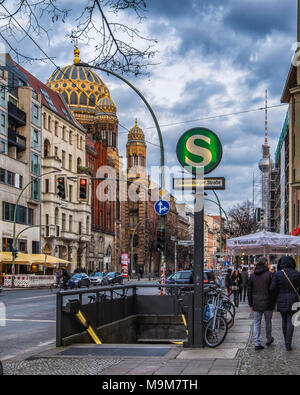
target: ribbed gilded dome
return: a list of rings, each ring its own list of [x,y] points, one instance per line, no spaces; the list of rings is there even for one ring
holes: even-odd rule
[[[107,113],[116,114],[117,110],[115,103],[114,103],[109,94],[108,91],[105,94],[105,96],[101,98],[97,104],[97,113],[102,113],[109,114]]]
[[[106,85],[97,74],[87,67],[77,66],[75,65],[80,62],[79,55],[80,53],[77,46],[74,51],[75,56],[73,65],[67,66],[55,71],[51,76],[46,83],[48,87],[61,94],[71,109],[85,109],[95,112],[99,100],[107,94],[109,95],[109,91]]]
[[[132,128],[131,128],[128,134],[128,142],[133,141],[144,141],[145,139],[144,131],[138,126],[138,123],[136,119],[135,126]]]

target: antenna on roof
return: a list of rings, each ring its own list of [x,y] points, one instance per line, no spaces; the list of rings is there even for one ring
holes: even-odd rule
[[[265,90],[265,143],[267,146],[268,142],[268,92],[269,91]]]

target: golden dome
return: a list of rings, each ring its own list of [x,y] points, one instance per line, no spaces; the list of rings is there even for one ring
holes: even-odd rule
[[[109,91],[107,87],[100,77],[88,67],[76,66],[76,64],[80,62],[79,56],[80,52],[77,46],[74,51],[74,63],[70,65],[57,70],[53,73],[46,83],[48,87],[61,94],[72,110],[81,110],[92,112],[98,111],[97,110],[99,100],[107,94],[109,96]]]
[[[141,142],[145,142],[145,138],[144,131],[138,126],[138,122],[136,119],[135,126],[129,130],[128,137],[128,142],[135,142],[137,141]]]
[[[105,96],[100,99],[97,104],[97,115],[101,115],[102,113],[107,114],[116,114],[117,110],[115,103],[114,103],[109,94],[108,91],[106,91]]]

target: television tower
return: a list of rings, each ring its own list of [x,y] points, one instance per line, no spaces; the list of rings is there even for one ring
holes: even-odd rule
[[[262,154],[263,156],[259,163],[259,168],[262,174],[262,198],[261,207],[263,211],[264,209],[264,214],[262,222],[262,226],[265,231],[270,231],[270,218],[271,208],[270,206],[271,174],[274,164],[270,156],[270,147],[268,141],[268,93],[266,89],[265,94],[265,141],[262,147]]]

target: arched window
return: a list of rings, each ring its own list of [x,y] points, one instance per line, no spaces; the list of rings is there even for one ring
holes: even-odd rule
[[[49,114],[48,119],[48,130],[51,131],[51,117]]]
[[[87,105],[87,97],[85,93],[81,93],[80,98],[80,105]]]
[[[76,105],[77,103],[78,105],[78,100],[76,92],[73,92],[71,95],[70,100],[70,104]]]
[[[49,157],[50,155],[51,146],[49,141],[50,140],[46,139],[44,141],[44,157]]]
[[[58,219],[59,215],[59,210],[56,206],[55,211],[55,225],[58,225],[58,223],[59,217]]]
[[[79,156],[77,159],[77,172],[79,172],[79,167],[81,167],[82,163],[81,159]]]
[[[43,116],[43,128],[46,129],[46,114],[44,111]]]

